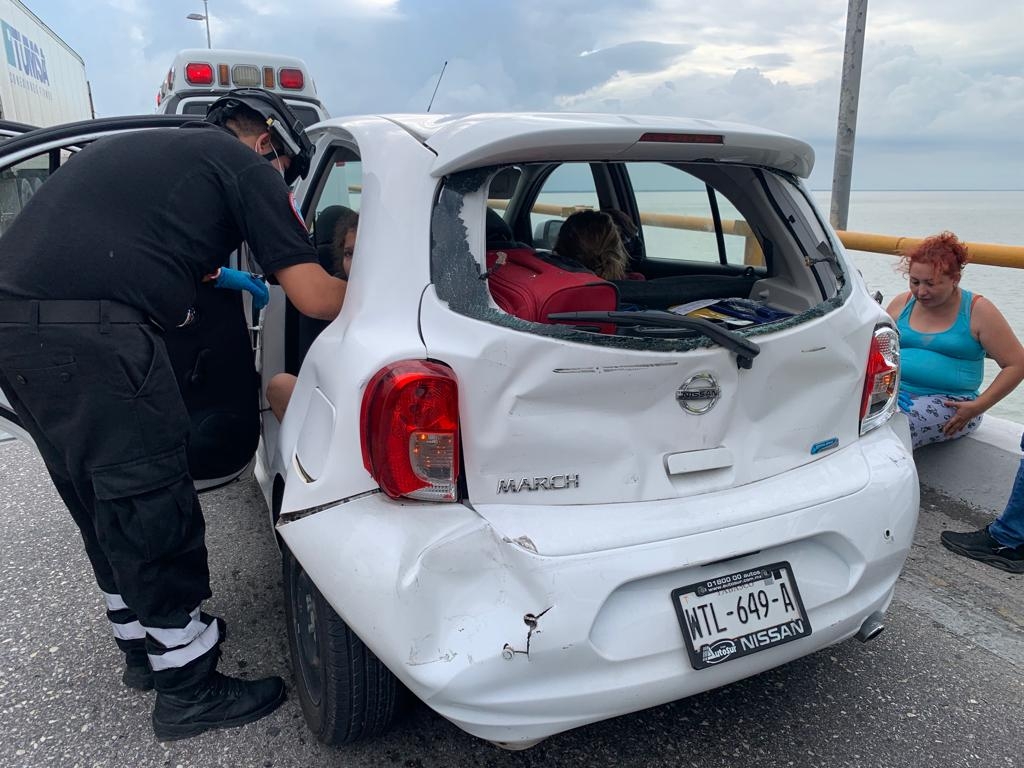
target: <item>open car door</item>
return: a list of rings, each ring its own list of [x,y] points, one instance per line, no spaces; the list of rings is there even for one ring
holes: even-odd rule
[[[259,438],[259,383],[253,360],[253,349],[245,312],[248,302],[241,293],[203,285],[197,295],[196,320],[187,327],[166,330],[164,338],[181,392],[192,422],[188,449],[189,467],[197,488],[202,490],[222,484],[242,474],[254,456]],[[37,189],[79,149],[98,138],[127,131],[180,126],[197,118],[178,115],[149,115],[106,118],[19,132],[9,122],[0,127],[11,130],[0,132],[0,236],[8,227]],[[16,414],[0,392],[0,429],[31,443]]]

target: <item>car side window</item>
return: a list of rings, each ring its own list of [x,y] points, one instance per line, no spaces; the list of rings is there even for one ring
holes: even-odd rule
[[[356,154],[348,149],[338,147],[319,183],[319,195],[316,200],[311,226],[313,239],[322,266],[331,273],[347,276],[347,267],[353,255],[356,228],[352,227],[352,243],[334,242],[341,234],[337,227],[347,228],[360,209],[362,182],[362,163]]]
[[[353,261],[358,261],[358,239],[355,234],[359,230],[351,215],[361,210],[362,165],[359,155],[351,147],[338,145],[328,148],[322,161],[318,150],[314,178],[304,192],[303,209],[320,265],[328,272],[340,276],[347,276],[347,270]],[[298,373],[302,362],[315,338],[327,327],[328,322],[300,314],[289,301],[286,311],[294,317],[294,334],[284,332],[280,325],[265,331],[262,342],[264,380],[269,381],[268,372]],[[352,233],[352,251],[348,251],[347,236]]]
[[[32,196],[50,175],[50,152],[32,157],[4,169],[0,174],[0,234],[4,233]]]
[[[534,248],[552,249],[556,241],[559,229],[568,216],[579,210],[597,210],[600,206],[593,173],[589,163],[564,163],[556,168],[545,180],[531,210],[530,217]]]
[[[640,215],[647,258],[655,260],[708,262],[725,265],[764,265],[764,259],[759,243],[747,221],[724,194],[684,170],[661,163],[626,163]]]
[[[351,152],[344,150],[338,154],[324,181],[319,198],[316,205],[316,210],[318,214],[332,205],[342,205],[357,211],[360,207],[362,183],[362,174],[361,161],[353,156]]]

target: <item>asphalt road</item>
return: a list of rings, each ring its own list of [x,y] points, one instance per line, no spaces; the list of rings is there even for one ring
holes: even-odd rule
[[[245,727],[163,745],[154,739],[149,720],[153,695],[128,691],[120,683],[120,662],[76,531],[36,456],[19,443],[0,443],[0,588],[0,766],[181,767],[395,766],[401,768],[492,766],[835,766],[925,768],[940,766],[1024,766],[1024,576],[1013,576],[951,555],[938,545],[938,532],[947,526],[966,531],[986,523],[979,512],[926,493],[915,546],[882,635],[867,645],[852,641],[717,691],[559,735],[525,752],[509,753],[465,734],[421,704],[413,704],[389,736],[344,749],[325,748],[309,735],[294,697],[273,715]],[[232,627],[220,668],[247,677],[277,674],[289,678],[278,555],[255,484],[250,479],[204,495],[215,596],[208,609],[225,617]]]

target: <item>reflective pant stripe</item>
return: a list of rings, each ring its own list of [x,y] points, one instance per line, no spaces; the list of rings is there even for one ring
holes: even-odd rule
[[[128,608],[122,598],[119,594],[113,594],[102,592],[105,602],[107,611],[113,611],[124,610]]]
[[[197,635],[187,643],[158,655],[149,654],[149,661],[154,672],[175,668],[183,667],[211,650],[217,645],[219,638],[218,623],[214,620]],[[155,631],[167,633],[172,631],[181,632],[185,630],[154,630],[150,628],[146,630],[152,637]],[[189,626],[196,624],[203,628],[203,623],[194,620]]]
[[[107,613],[115,638],[125,641],[145,640],[147,635],[168,650],[158,654],[148,654],[153,671],[182,667],[206,653],[217,645],[219,638],[219,628],[215,619],[208,625],[201,620],[200,605],[191,611],[189,624],[181,628],[156,628],[143,626],[134,613],[126,604],[120,595],[103,592]]]
[[[171,649],[186,645],[190,643],[207,629],[207,625],[200,620],[200,608],[198,605],[190,614],[190,622],[183,628],[160,628],[146,627],[147,634],[166,648]]]
[[[127,606],[120,595],[102,592],[107,610],[107,617],[111,625],[115,638],[122,640],[144,640],[146,633],[133,611]]]
[[[119,639],[124,640],[145,640],[146,632],[138,620],[123,624],[111,622],[114,636]]]

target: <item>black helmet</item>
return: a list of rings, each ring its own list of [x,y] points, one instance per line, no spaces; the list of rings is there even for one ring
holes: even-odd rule
[[[206,120],[217,125],[223,125],[243,107],[257,113],[266,123],[268,130],[291,160],[283,178],[289,185],[299,177],[305,178],[308,173],[314,148],[305,132],[304,126],[280,96],[260,88],[242,88],[232,90],[212,103],[207,111]]]

